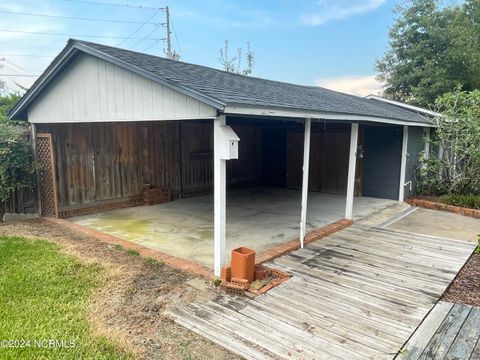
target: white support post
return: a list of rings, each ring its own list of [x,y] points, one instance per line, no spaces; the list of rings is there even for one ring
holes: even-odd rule
[[[214,275],[218,277],[221,275],[221,270],[225,263],[226,231],[226,160],[220,158],[220,150],[221,146],[220,142],[221,132],[221,127],[226,125],[226,119],[225,115],[219,115],[214,121],[213,127],[214,129]]]
[[[355,179],[356,169],[357,155],[358,137],[359,123],[351,123],[351,134],[349,155],[348,178],[347,183],[346,206],[345,214],[345,218],[351,220],[353,219],[353,203],[354,195]]]
[[[427,126],[424,130],[425,137],[424,140],[425,141],[424,146],[424,159],[427,160],[429,159],[430,149],[430,140],[431,132],[430,134],[431,129],[428,127]]]
[[[408,137],[408,126],[405,125],[403,128],[403,140],[402,144],[401,161],[400,177],[399,188],[399,202],[403,202],[404,200],[405,179],[406,175],[406,163],[407,159]]]
[[[304,241],[306,229],[307,202],[308,198],[309,167],[310,147],[311,123],[311,118],[305,119],[304,144],[303,171],[302,188],[301,216],[300,227],[300,240],[301,248],[305,247],[304,246]]]

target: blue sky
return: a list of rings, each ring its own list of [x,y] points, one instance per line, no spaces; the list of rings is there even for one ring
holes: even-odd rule
[[[56,55],[66,43],[68,36],[55,36],[8,32],[3,30],[66,34],[83,39],[132,49],[162,55],[165,46],[164,42],[147,39],[164,37],[164,27],[155,25],[164,21],[164,12],[144,8],[140,9],[133,6],[156,7],[169,5],[178,43],[173,35],[173,48],[182,55],[182,60],[219,68],[219,50],[226,39],[230,41],[232,52],[238,47],[245,47],[245,43],[249,41],[255,56],[254,76],[308,85],[320,85],[338,90],[362,95],[379,90],[379,85],[374,78],[374,61],[383,55],[388,42],[388,28],[392,25],[394,18],[392,11],[395,1],[382,0],[173,0],[138,1],[130,0],[25,0],[8,1],[2,0],[0,4],[0,58],[7,61],[1,61],[0,78],[6,80],[9,88],[15,89],[14,80],[28,87],[35,77],[6,77],[1,74],[39,74],[48,64],[52,57],[12,56],[17,55]],[[22,15],[4,12],[43,14],[61,17],[76,17],[135,22],[139,23],[97,22]],[[91,2],[130,5],[130,7],[96,5]],[[143,22],[153,16],[150,22],[133,35]],[[105,36],[105,38],[87,38],[79,35]],[[133,37],[125,40],[116,37]]]

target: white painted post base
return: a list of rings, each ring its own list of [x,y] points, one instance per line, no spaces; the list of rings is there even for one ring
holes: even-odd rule
[[[402,144],[401,163],[401,167],[399,189],[399,198],[398,200],[400,203],[404,201],[405,194],[405,190],[406,168],[407,155],[408,143],[408,126],[405,125],[403,128],[403,140]]]
[[[221,275],[221,270],[225,263],[226,233],[226,160],[220,159],[220,145],[221,127],[227,124],[225,115],[220,115],[214,121],[214,205],[214,275],[218,277]]]
[[[304,246],[304,242],[306,230],[306,222],[307,208],[308,192],[309,170],[310,143],[311,127],[311,119],[307,118],[305,121],[304,144],[303,170],[302,189],[301,217],[300,226],[300,244],[302,249]]]
[[[345,218],[351,220],[353,219],[353,205],[354,195],[355,179],[356,169],[357,155],[358,137],[359,123],[351,123],[351,134],[349,156],[348,176],[347,185],[346,203]]]

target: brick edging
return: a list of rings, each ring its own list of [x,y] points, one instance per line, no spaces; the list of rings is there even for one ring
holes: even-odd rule
[[[97,239],[100,241],[110,244],[117,244],[127,249],[137,250],[142,257],[150,257],[163,262],[171,267],[201,276],[207,279],[214,279],[213,272],[204,266],[196,262],[170,255],[154,249],[148,248],[130,241],[124,240],[114,236],[62,219],[43,217],[43,219],[47,220],[73,231],[79,232]]]
[[[313,230],[306,234],[304,242],[305,245],[309,244],[315,241],[330,235],[341,230],[350,226],[354,223],[352,220],[342,219],[335,222],[329,224],[321,228]],[[286,243],[274,246],[268,250],[257,255],[256,258],[256,263],[264,263],[279,257],[289,252],[297,250],[300,248],[300,244],[299,237],[293,240]]]
[[[472,209],[451,205],[441,203],[417,198],[410,198],[405,201],[410,205],[420,207],[428,209],[446,211],[466,216],[476,218],[480,218],[480,209]]]

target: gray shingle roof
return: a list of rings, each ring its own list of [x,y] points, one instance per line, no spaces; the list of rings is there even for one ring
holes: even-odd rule
[[[96,51],[101,52],[130,65],[185,88],[189,89],[227,105],[261,106],[268,108],[280,108],[294,110],[305,110],[369,116],[392,119],[408,122],[425,123],[429,122],[427,118],[415,112],[384,103],[338,92],[315,86],[304,86],[229,73],[216,69],[141,53],[80,40],[70,40],[66,48],[77,43]]]

